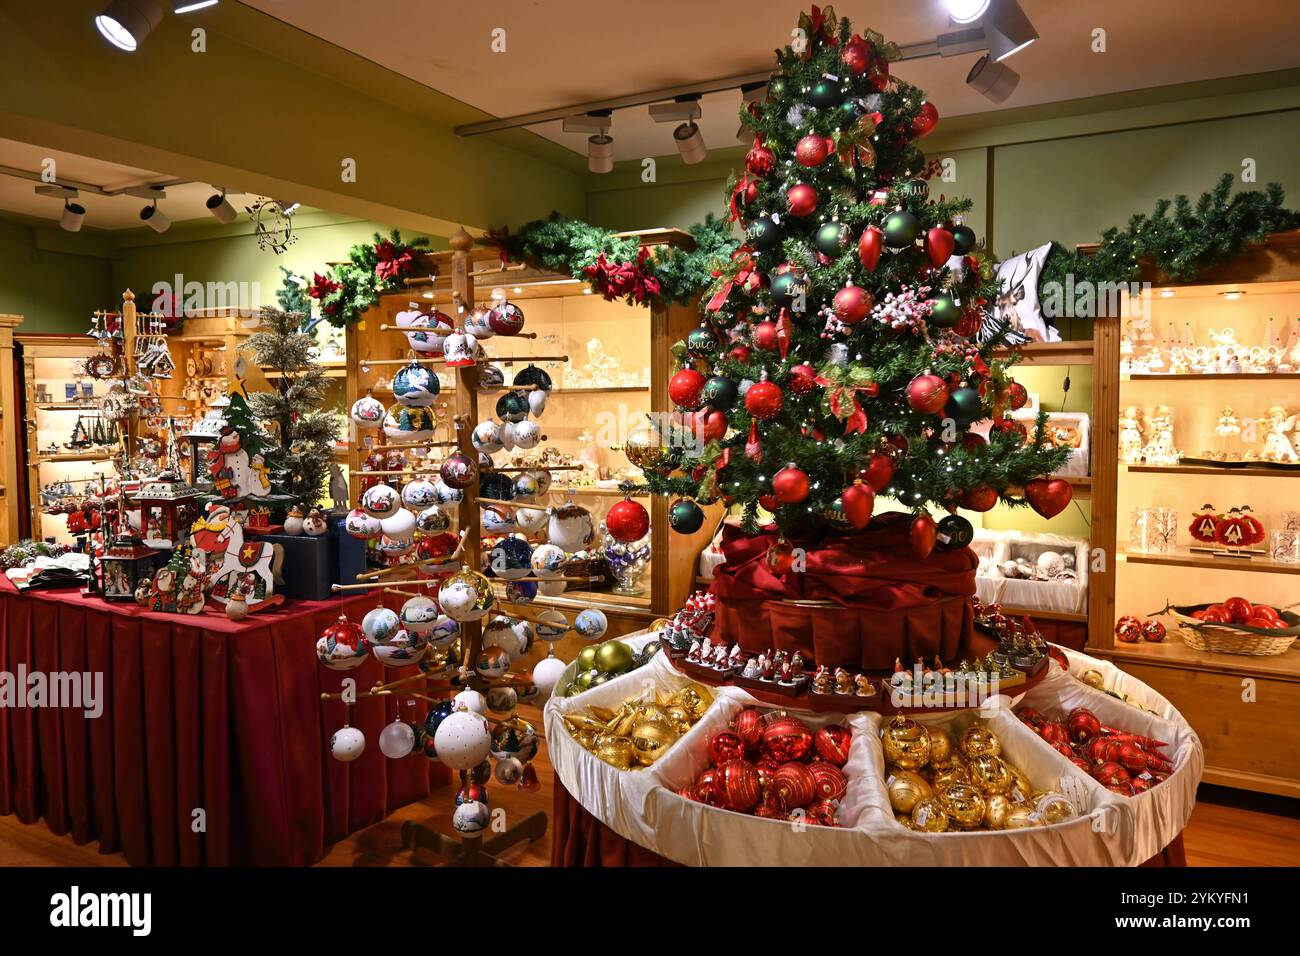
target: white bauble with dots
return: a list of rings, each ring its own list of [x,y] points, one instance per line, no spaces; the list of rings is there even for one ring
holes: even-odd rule
[[[342,762],[350,762],[358,758],[365,749],[365,736],[359,729],[352,727],[344,727],[334,733],[331,738],[330,751],[333,758]]]
[[[588,608],[579,612],[574,621],[573,628],[577,634],[585,640],[592,641],[602,639],[608,628],[608,622],[604,613],[597,608]]]
[[[453,707],[458,710],[465,710],[482,715],[486,713],[486,700],[480,692],[468,688],[453,697]]]
[[[532,682],[543,696],[550,696],[569,664],[553,656],[549,656],[535,664],[532,673]]]
[[[435,735],[434,746],[439,759],[450,768],[457,770],[468,770],[483,762],[489,755],[491,747],[491,736],[488,723],[482,714],[470,711],[456,711],[444,719],[439,725]]]
[[[390,759],[399,759],[410,755],[414,750],[416,738],[412,727],[404,721],[395,720],[383,728],[379,736],[379,746],[382,753]]]

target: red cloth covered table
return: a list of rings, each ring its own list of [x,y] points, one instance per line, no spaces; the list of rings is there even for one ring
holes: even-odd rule
[[[320,859],[327,845],[428,794],[431,785],[450,781],[445,766],[425,760],[390,761],[379,752],[377,737],[398,706],[393,698],[364,698],[351,707],[350,722],[367,736],[365,753],[349,765],[332,760],[328,753],[331,734],[345,723],[345,704],[320,700],[321,691],[337,691],[344,676],[356,677],[358,690],[408,674],[409,669],[385,670],[375,660],[344,674],[319,666],[313,648],[321,630],[345,609],[355,621],[377,602],[375,596],[319,602],[292,602],[234,623],[212,611],[193,617],[146,612],[137,606],[81,597],[75,590],[20,593],[0,576],[0,669],[16,676],[20,664],[29,672],[102,671],[104,711],[97,719],[87,719],[80,709],[0,708],[0,811],[32,824],[42,817],[52,832],[71,835],[78,844],[98,839],[101,852],[121,851],[134,865],[306,865]],[[195,810],[204,810],[203,832],[195,832]]]

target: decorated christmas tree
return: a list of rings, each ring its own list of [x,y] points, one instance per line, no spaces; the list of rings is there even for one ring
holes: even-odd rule
[[[248,339],[257,364],[277,370],[276,391],[254,393],[249,399],[253,413],[262,421],[274,423],[277,445],[267,451],[267,459],[281,478],[284,489],[294,501],[314,505],[321,499],[332,457],[332,444],[337,437],[338,423],[334,415],[321,409],[325,396],[325,371],[311,356],[314,338],[302,331],[303,313],[263,308],[259,330]]]
[[[674,348],[681,368],[669,382],[669,396],[680,412],[666,449],[645,470],[650,488],[682,497],[669,512],[675,528],[692,532],[701,518],[696,501],[742,505],[744,531],[755,533],[768,510],[785,537],[806,539],[868,525],[879,492],[915,512],[917,551],[935,539],[926,505],[986,511],[1000,501],[1055,515],[1069,502],[1069,483],[1039,480],[1062,464],[1069,452],[1044,445],[1044,415],[1030,428],[1008,416],[1028,398],[993,352],[999,338],[977,346],[972,339],[997,291],[992,271],[962,219],[971,202],[934,194],[939,163],[927,160],[920,145],[937,124],[937,111],[920,90],[890,74],[894,47],[872,31],[855,35],[848,21],[814,10],[802,16],[795,46],[780,50],[765,102],[747,105],[740,115],[755,136],[742,173],[727,186],[731,216],[745,229],[745,242],[722,267],[704,299],[702,325]],[[991,419],[988,439],[971,431],[972,424]]]

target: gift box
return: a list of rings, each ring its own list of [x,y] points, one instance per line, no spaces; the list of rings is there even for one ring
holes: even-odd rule
[[[337,582],[354,582],[357,575],[365,570],[365,545],[363,541],[351,538],[342,529],[343,519],[331,518],[327,533],[319,536],[291,535],[282,533],[262,534],[249,531],[249,536],[281,546],[284,550],[284,560],[281,567],[282,582],[277,582],[287,598],[306,600],[322,600],[332,596],[332,585]]]

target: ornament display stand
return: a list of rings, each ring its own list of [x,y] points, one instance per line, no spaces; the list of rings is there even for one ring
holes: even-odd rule
[[[539,811],[531,814],[501,833],[485,838],[481,834],[465,835],[455,838],[447,836],[425,825],[410,821],[404,823],[401,830],[402,845],[405,850],[426,849],[440,855],[448,866],[506,866],[511,865],[500,858],[501,854],[519,844],[534,841],[545,835],[548,823],[546,813]]]

